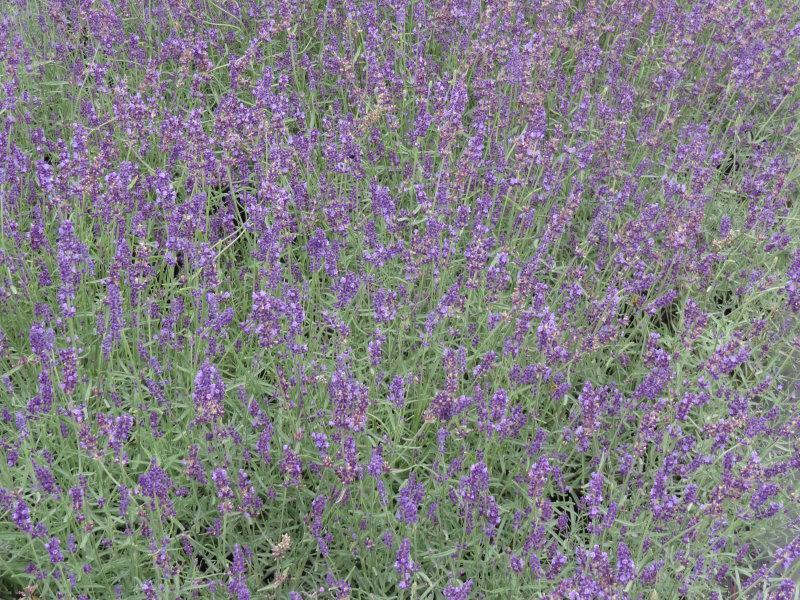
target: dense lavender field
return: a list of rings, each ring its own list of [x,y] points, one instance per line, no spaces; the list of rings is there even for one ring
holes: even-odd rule
[[[800,599],[800,339],[800,5],[768,0],[0,0],[0,599],[444,599]]]

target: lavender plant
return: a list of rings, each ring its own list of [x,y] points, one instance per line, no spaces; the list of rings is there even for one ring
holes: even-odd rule
[[[794,2],[641,0],[341,0],[116,0],[0,0],[0,597],[78,599],[346,599],[414,598],[797,599],[800,546],[800,328],[800,209],[798,151],[800,10]]]

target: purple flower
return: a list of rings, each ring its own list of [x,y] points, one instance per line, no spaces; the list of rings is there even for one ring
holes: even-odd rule
[[[517,574],[521,573],[524,568],[524,561],[520,557],[515,554],[512,554],[509,559],[509,565],[512,571]]]
[[[245,555],[246,551],[240,544],[234,544],[233,557],[229,571],[229,578],[228,589],[229,593],[237,598],[237,600],[250,600],[251,594],[246,579],[247,568]]]
[[[76,390],[78,383],[78,350],[74,345],[70,347],[58,350],[58,357],[61,368],[61,381],[59,386],[64,393],[68,395],[72,394]]]
[[[240,510],[247,515],[252,518],[259,514],[264,504],[250,481],[250,478],[244,469],[239,469],[239,479],[238,484],[242,494],[242,498]]]
[[[723,239],[727,238],[730,233],[731,229],[731,220],[730,216],[726,214],[720,218],[719,229],[719,238]]]
[[[256,449],[259,455],[265,463],[271,463],[271,444],[274,428],[271,422],[267,419],[263,418],[260,432],[256,446]]]
[[[792,262],[787,272],[787,281],[786,288],[788,306],[793,313],[800,313],[800,250],[796,250]]]
[[[466,531],[472,531],[475,515],[485,520],[484,532],[488,537],[492,537],[500,523],[500,508],[495,498],[489,491],[489,474],[487,465],[482,460],[471,465],[469,474],[461,478],[456,494],[462,512],[466,519]]]
[[[25,532],[31,532],[33,525],[28,504],[23,500],[19,499],[14,503],[12,513],[12,519],[17,528]]]
[[[640,576],[641,583],[647,586],[652,586],[655,582],[659,572],[666,562],[663,560],[658,560],[646,566],[642,571]]]
[[[61,496],[61,489],[58,485],[52,472],[49,468],[32,460],[31,461],[36,478],[42,490],[46,493],[57,498]]]
[[[64,561],[64,557],[61,550],[60,541],[58,538],[52,537],[45,544],[45,548],[49,554],[50,560],[52,564],[56,564]]]
[[[72,304],[81,281],[83,273],[87,271],[92,273],[94,268],[86,245],[80,242],[75,234],[74,227],[71,221],[65,219],[58,228],[57,259],[61,283],[58,293],[59,304],[65,317],[74,317],[77,309]]]
[[[377,367],[380,365],[382,357],[382,346],[386,341],[386,337],[383,333],[380,328],[376,328],[373,337],[368,344],[368,351],[370,358],[370,362],[372,366]]]
[[[162,468],[152,458],[149,469],[146,472],[139,476],[138,483],[139,488],[142,495],[150,499],[150,507],[154,512],[158,507],[163,510],[165,515],[172,516],[175,514],[174,504],[170,496],[175,486],[173,482]]]
[[[224,514],[231,511],[234,508],[232,502],[234,498],[234,494],[231,485],[227,472],[224,468],[217,468],[212,471],[211,478],[217,490],[217,496],[220,501],[219,508],[220,512]]]
[[[542,456],[531,466],[528,472],[529,490],[528,488],[529,497],[533,500],[538,499],[543,491],[551,471],[551,467],[547,456]]]
[[[750,498],[750,508],[756,511],[762,507],[769,499],[771,497],[779,493],[780,489],[778,485],[774,483],[762,483]]]
[[[335,286],[334,290],[337,297],[336,307],[341,309],[347,306],[356,296],[361,286],[361,278],[355,273],[349,272],[339,278]]]
[[[119,516],[126,519],[130,501],[130,493],[128,488],[124,485],[120,484],[118,489],[119,495]]]
[[[31,326],[29,335],[29,339],[31,350],[43,366],[50,364],[55,342],[55,334],[52,328],[46,328],[43,324],[36,323]]]
[[[302,473],[302,464],[299,456],[287,445],[283,445],[283,451],[284,455],[281,461],[281,470],[289,486],[299,486]]]
[[[601,473],[595,472],[591,475],[587,492],[583,498],[583,502],[587,509],[591,520],[594,521],[600,516],[600,508],[603,502],[603,477]]]
[[[398,510],[396,514],[397,519],[407,524],[413,524],[417,522],[418,518],[418,510],[425,497],[425,489],[423,483],[418,483],[413,472],[400,489],[398,496]]]
[[[288,289],[283,292],[283,298],[277,298],[265,291],[258,291],[253,293],[251,313],[243,327],[246,332],[257,336],[261,347],[270,348],[292,339],[300,334],[305,315],[299,294],[294,290]]]
[[[768,597],[768,600],[793,600],[795,597],[796,586],[795,582],[790,579],[783,579],[778,585],[778,587],[771,592]]]
[[[338,368],[332,375],[328,388],[328,392],[333,406],[334,424],[338,427],[358,431],[362,431],[366,424],[367,410],[369,406],[369,389],[342,368]]]
[[[202,365],[195,378],[194,385],[194,393],[193,397],[195,406],[196,422],[201,424],[219,421],[224,413],[225,384],[219,372],[215,366],[207,360]]]
[[[399,589],[407,589],[409,585],[414,572],[419,569],[418,565],[412,561],[410,556],[411,544],[409,538],[403,538],[396,554],[396,559],[394,565],[397,572],[400,577],[400,581],[398,585]]]
[[[389,189],[384,186],[372,182],[370,186],[372,198],[372,210],[374,215],[384,220],[387,224],[391,225],[396,212],[396,205],[390,194]]]
[[[28,403],[28,409],[31,414],[38,414],[49,413],[53,404],[54,392],[51,380],[47,371],[43,369],[39,374],[38,379],[38,392]]]
[[[719,379],[721,375],[726,375],[732,373],[736,368],[749,360],[751,356],[751,352],[745,341],[742,341],[740,334],[734,334],[731,340],[717,348],[713,355],[708,360],[707,365],[708,371],[715,380]]]
[[[468,600],[474,584],[473,580],[470,579],[463,583],[451,584],[447,586],[442,590],[442,594],[446,600]]]
[[[375,321],[380,324],[391,322],[397,316],[397,305],[399,298],[398,293],[392,290],[380,288],[373,295],[372,300],[373,304]]]
[[[110,282],[107,287],[107,302],[109,309],[108,323],[104,328],[102,346],[103,357],[107,360],[113,347],[121,338],[121,333],[125,325],[125,320],[123,314],[123,300],[119,286],[114,282]]]
[[[348,436],[342,444],[340,456],[343,460],[343,465],[336,468],[336,472],[342,482],[347,485],[352,483],[360,478],[362,473],[363,469],[359,462],[358,452],[355,440],[352,436]]]
[[[329,536],[323,531],[323,519],[325,508],[327,504],[327,498],[323,495],[319,495],[312,501],[310,514],[308,515],[309,529],[313,537],[316,539],[319,551],[322,556],[328,556],[329,552]]]
[[[623,542],[619,542],[617,549],[617,554],[616,577],[618,582],[623,586],[634,580],[636,576],[636,568],[630,551],[627,545]]]
[[[127,462],[127,455],[124,450],[124,445],[128,440],[133,430],[134,424],[134,420],[132,416],[128,414],[124,414],[113,418],[105,418],[101,415],[97,416],[98,423],[108,437],[108,445],[114,452],[115,460],[124,464]]]
[[[144,595],[146,600],[158,600],[158,597],[156,593],[156,588],[151,580],[147,580],[141,584],[141,589]]]
[[[402,408],[405,401],[405,378],[396,375],[392,380],[389,387],[389,400],[396,408]]]

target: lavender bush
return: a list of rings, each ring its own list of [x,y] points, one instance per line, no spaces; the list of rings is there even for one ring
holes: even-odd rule
[[[800,376],[800,212],[798,150],[800,9],[793,1],[590,0],[327,0],[0,0],[0,395],[0,597],[99,599],[565,598],[586,599],[799,598],[794,579],[800,554]]]

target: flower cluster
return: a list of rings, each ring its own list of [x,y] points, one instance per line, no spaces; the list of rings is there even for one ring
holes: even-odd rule
[[[637,0],[386,0],[225,2],[9,0],[0,9],[0,547],[0,597],[157,600],[200,598],[602,598],[795,598],[800,551],[798,359],[800,355],[800,70],[800,9],[792,2]]]

